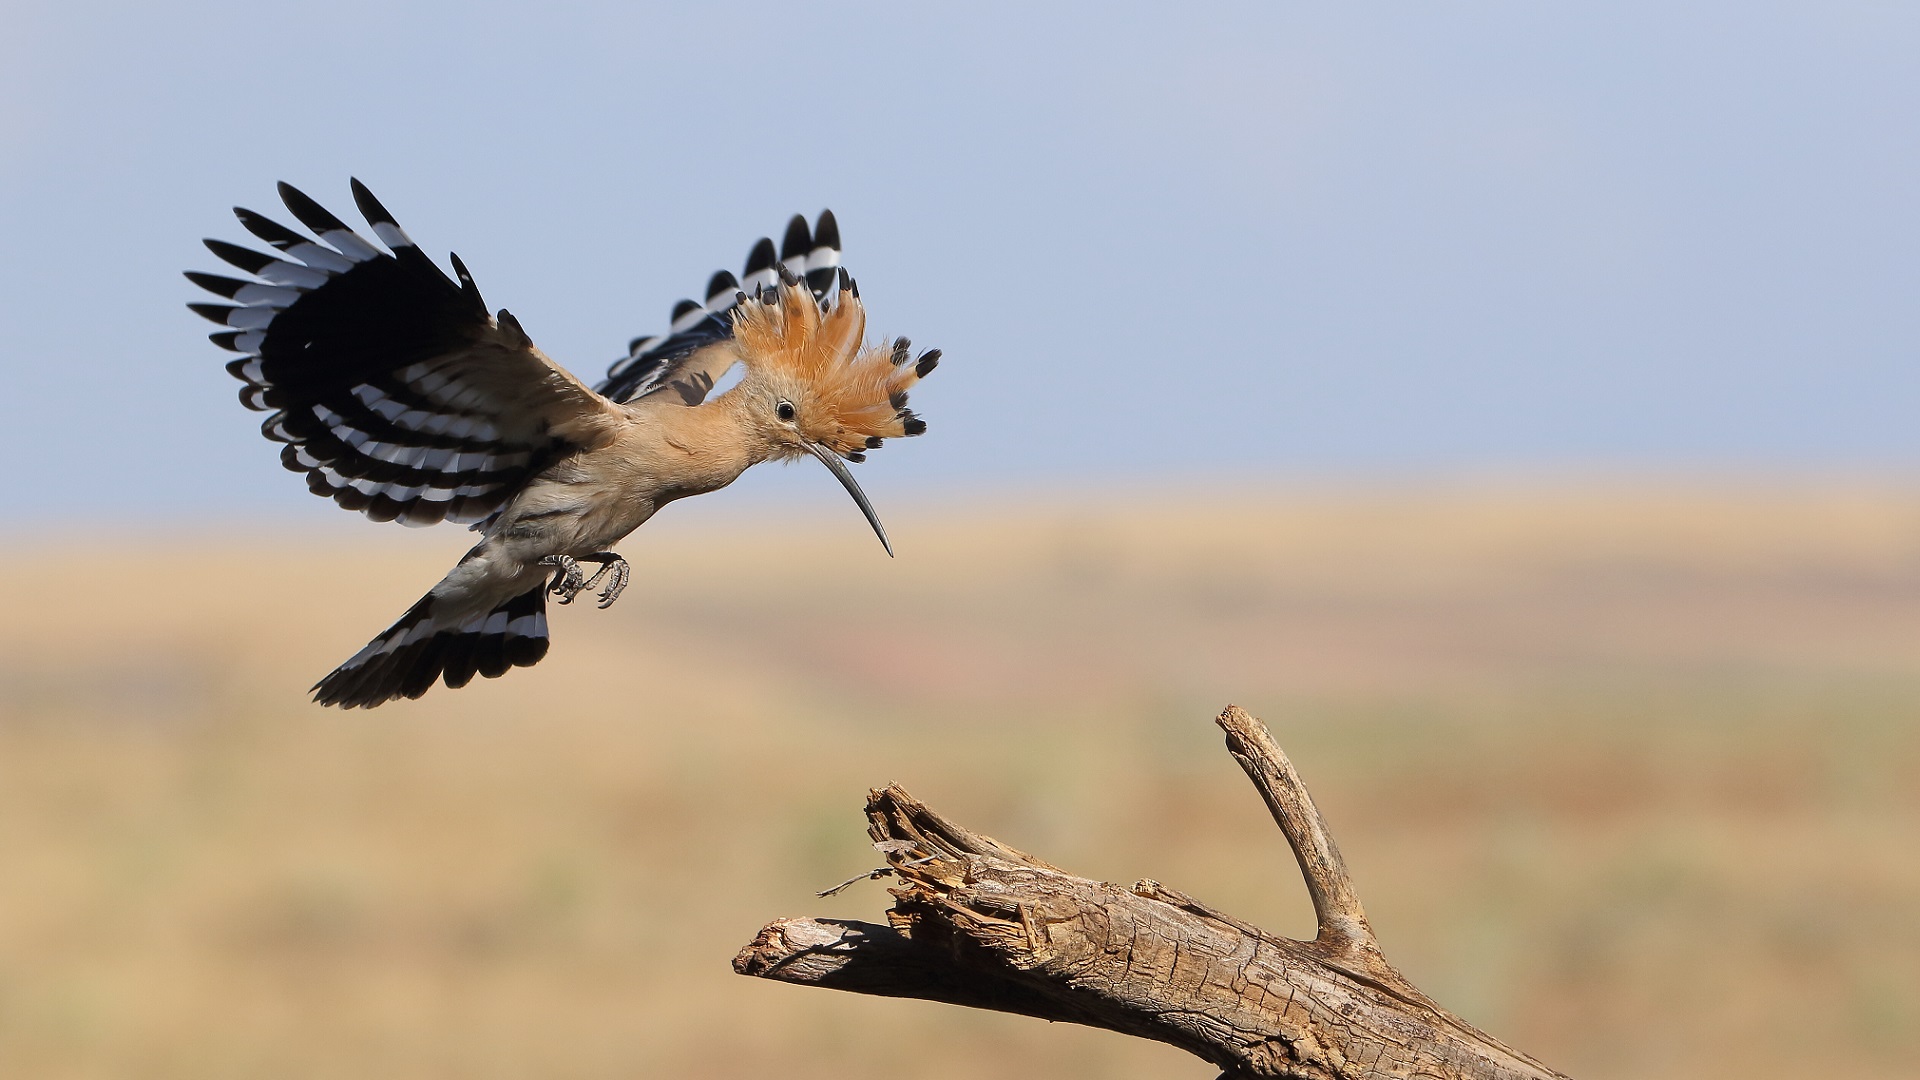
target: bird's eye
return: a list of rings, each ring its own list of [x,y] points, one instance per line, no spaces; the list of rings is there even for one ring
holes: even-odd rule
[[[779,400],[776,405],[776,414],[779,420],[786,422],[790,422],[794,420],[796,414],[794,406],[786,400]]]

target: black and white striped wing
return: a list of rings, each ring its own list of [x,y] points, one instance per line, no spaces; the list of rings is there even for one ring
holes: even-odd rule
[[[823,307],[838,294],[832,289],[840,264],[840,236],[832,211],[822,211],[811,230],[804,216],[795,215],[790,221],[777,256],[772,239],[763,237],[753,246],[740,278],[725,270],[715,272],[707,286],[705,303],[685,298],[673,306],[668,333],[632,340],[628,357],[616,362],[596,390],[613,401],[625,402],[656,394],[670,393],[689,405],[700,404],[716,382],[734,362],[732,310],[741,300],[777,286],[782,268],[805,281]]]
[[[217,344],[244,355],[227,366],[245,385],[239,397],[248,408],[271,413],[261,428],[268,438],[285,444],[281,460],[289,470],[306,473],[310,490],[379,521],[396,520],[409,525],[479,521],[496,512],[535,474],[557,456],[598,441],[618,423],[619,410],[542,355],[507,311],[491,319],[465,266],[454,256],[456,283],[419,250],[366,188],[354,180],[354,199],[390,253],[375,246],[299,191],[283,183],[278,190],[291,213],[319,237],[318,242],[244,208],[234,211],[245,228],[281,252],[281,258],[217,240],[205,241],[213,254],[256,277],[254,282],[195,272],[187,277],[235,304],[189,304],[194,311],[227,329],[211,336]]]

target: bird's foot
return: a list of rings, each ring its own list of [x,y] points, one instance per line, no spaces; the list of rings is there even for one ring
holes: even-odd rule
[[[582,586],[586,590],[591,590],[597,586],[603,577],[612,576],[600,597],[598,608],[604,609],[612,605],[624,591],[630,579],[630,566],[625,559],[612,552],[601,552],[585,558],[601,562],[601,568]]]
[[[576,559],[566,555],[552,555],[541,559],[540,564],[559,568],[548,588],[550,593],[558,597],[561,605],[569,604],[588,585]]]

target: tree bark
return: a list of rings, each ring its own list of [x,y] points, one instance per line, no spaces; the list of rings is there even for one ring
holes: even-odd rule
[[[1104,1028],[1178,1046],[1223,1069],[1223,1078],[1280,1077],[1317,1080],[1393,1077],[1492,1080],[1566,1078],[1445,1011],[1401,976],[1383,957],[1330,833],[1290,762],[1257,719],[1231,705],[1218,717],[1229,751],[1257,787],[1296,855],[1318,918],[1318,934],[1310,943],[1272,935],[1148,879],[1125,887],[1075,876],[949,821],[896,786],[869,793],[869,833],[898,881],[887,925],[816,919],[785,919],[768,924],[733,961],[739,974],[885,996],[912,997]]]

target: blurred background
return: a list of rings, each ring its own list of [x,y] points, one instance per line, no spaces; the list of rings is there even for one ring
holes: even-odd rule
[[[30,1077],[976,1076],[1212,1077],[1183,1054],[1104,1032],[741,980],[727,961],[773,916],[880,917],[883,885],[812,894],[874,864],[859,815],[866,788],[895,780],[961,822],[1094,878],[1159,880],[1284,934],[1311,935],[1311,913],[1286,848],[1209,722],[1231,700],[1269,723],[1326,810],[1391,960],[1455,1012],[1575,1077],[1907,1075],[1920,1048],[1920,438],[1913,302],[1920,279],[1920,11],[1881,3],[1341,8],[973,5],[941,12],[874,5],[100,4],[5,0],[0,66],[0,589],[0,1075]],[[218,268],[199,237],[242,238],[229,205],[276,213],[273,181],[290,180],[344,214],[349,174],[365,179],[428,251],[459,250],[491,304],[510,307],[545,350],[589,379],[792,212],[834,208],[877,328],[947,352],[917,399],[933,429],[861,468],[901,555],[889,562],[823,469],[759,469],[725,493],[677,504],[621,546],[644,575],[615,609],[559,611],[552,656],[532,671],[360,715],[318,711],[302,691],[416,599],[472,538],[365,524],[305,494],[240,408],[179,270]]]

